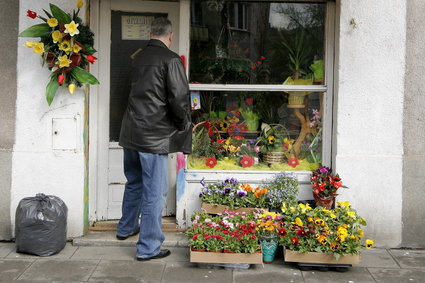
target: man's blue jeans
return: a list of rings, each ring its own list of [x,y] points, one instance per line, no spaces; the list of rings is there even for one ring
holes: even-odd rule
[[[127,181],[125,188],[122,206],[122,217],[118,224],[117,231],[117,235],[122,236],[128,236],[140,229],[139,239],[136,246],[137,249],[136,256],[141,258],[154,256],[159,254],[161,245],[165,238],[162,232],[162,212],[164,208],[168,190],[168,154],[161,154],[145,153],[130,149],[124,148],[124,171]],[[139,215],[141,223],[139,227]]]

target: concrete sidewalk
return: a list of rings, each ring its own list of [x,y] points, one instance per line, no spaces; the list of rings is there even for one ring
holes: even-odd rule
[[[115,231],[90,233],[85,237],[74,240],[74,244],[68,243],[64,249],[59,254],[49,257],[39,257],[15,253],[15,243],[0,242],[0,282],[110,282],[239,282],[387,282],[425,282],[425,250],[374,249],[362,251],[362,259],[360,264],[350,268],[347,272],[341,273],[333,271],[323,272],[317,270],[307,271],[300,271],[296,265],[286,263],[280,258],[276,259],[274,263],[265,265],[251,265],[250,269],[199,268],[197,264],[189,263],[189,253],[184,235],[180,233],[167,233],[167,239],[164,245],[170,249],[172,254],[167,258],[145,262],[139,262],[135,260],[135,236],[124,241],[115,241],[114,236]]]

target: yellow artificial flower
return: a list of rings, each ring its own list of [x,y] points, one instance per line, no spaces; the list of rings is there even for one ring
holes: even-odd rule
[[[357,230],[358,235],[360,238],[364,237],[364,233],[362,229],[358,229],[360,230]]]
[[[67,55],[62,55],[64,56],[59,56],[58,58],[58,62],[59,68],[69,67],[72,62],[72,61],[68,59]]]
[[[59,49],[66,52],[67,54],[72,50],[70,42],[66,40],[62,41],[59,45]]]
[[[54,43],[60,42],[62,39],[62,33],[58,30],[54,31],[52,34],[52,38]]]
[[[374,241],[369,239],[365,241],[366,247],[367,249],[371,249],[374,244]]]
[[[63,25],[65,26],[65,33],[71,34],[69,35],[71,36],[75,36],[73,35],[79,34],[79,32],[78,28],[79,24],[78,24],[73,21],[72,21],[68,24]]]
[[[76,86],[76,85],[72,83],[73,84],[69,84],[68,89],[71,94],[73,94],[75,90]]]
[[[298,216],[295,220],[296,225],[301,226],[303,226],[303,222],[302,221]]]
[[[50,18],[47,22],[47,24],[51,27],[56,27],[58,24],[58,20],[55,18]]]
[[[82,0],[77,0],[76,3],[77,8],[79,9],[83,7],[84,3]]]
[[[33,48],[33,47],[35,43],[32,41],[26,41],[25,44],[25,46],[29,48]]]
[[[40,42],[35,42],[33,45],[33,51],[38,54],[40,55],[44,53],[44,43]]]
[[[73,53],[78,53],[82,48],[80,45],[76,44],[74,44],[73,47]]]

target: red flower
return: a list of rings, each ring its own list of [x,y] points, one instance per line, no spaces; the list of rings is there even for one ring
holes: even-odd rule
[[[98,58],[92,55],[87,55],[87,57],[86,57],[88,61],[92,64],[96,61],[95,60],[99,59]]]
[[[295,157],[291,157],[290,159],[289,157],[288,165],[289,165],[294,168],[298,166],[299,164],[299,160]]]
[[[205,127],[206,129],[210,129],[210,125],[211,126],[209,122],[207,120],[205,123]]]
[[[262,59],[260,60],[265,60],[267,58],[264,56],[259,57]]]
[[[196,235],[195,234],[192,238],[193,240],[197,240],[198,236]]]
[[[242,133],[246,132],[247,130],[248,132],[248,128],[246,124],[243,123],[239,125],[239,128]]]
[[[251,167],[253,165],[254,161],[254,159],[253,158],[246,155],[243,155],[243,157],[240,162],[240,164],[241,164],[243,168]]]
[[[254,64],[252,67],[251,65],[251,69],[254,70],[257,68]]]
[[[254,235],[252,235],[251,238],[251,240],[255,240],[257,237]]]
[[[243,140],[245,138],[242,136],[234,136],[233,138],[239,141]]]
[[[215,157],[208,157],[206,163],[207,166],[211,168],[214,168],[217,163],[217,161]]]
[[[211,137],[212,137],[213,133],[213,129],[212,128],[208,128],[208,136]]]
[[[257,64],[260,65],[262,64],[262,61],[257,61]]]
[[[253,98],[246,98],[246,102],[248,105],[252,105],[253,103]]]
[[[65,76],[61,74],[58,76],[58,81],[59,85],[62,85],[65,79]]]
[[[280,230],[279,228],[278,234],[279,236],[284,237],[287,235],[286,229],[282,228]]]
[[[27,16],[33,19],[35,19],[37,17],[37,13],[33,11],[29,10],[27,12]]]
[[[224,139],[217,139],[216,142],[219,143],[223,144],[226,140]]]
[[[300,240],[296,237],[292,237],[291,240],[294,246],[297,246],[299,241]]]

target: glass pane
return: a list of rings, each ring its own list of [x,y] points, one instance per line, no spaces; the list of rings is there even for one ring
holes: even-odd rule
[[[222,1],[192,1],[191,15],[190,68],[189,79],[191,83],[226,84],[322,84],[324,71],[324,43],[326,4],[322,3],[283,3]]]
[[[193,154],[189,156],[188,169],[241,170],[315,170],[321,164],[322,148],[322,125],[321,120],[323,93],[297,92],[284,93],[280,92],[204,92],[191,94],[200,109],[193,111],[193,121],[197,124],[194,128],[193,145]]]

